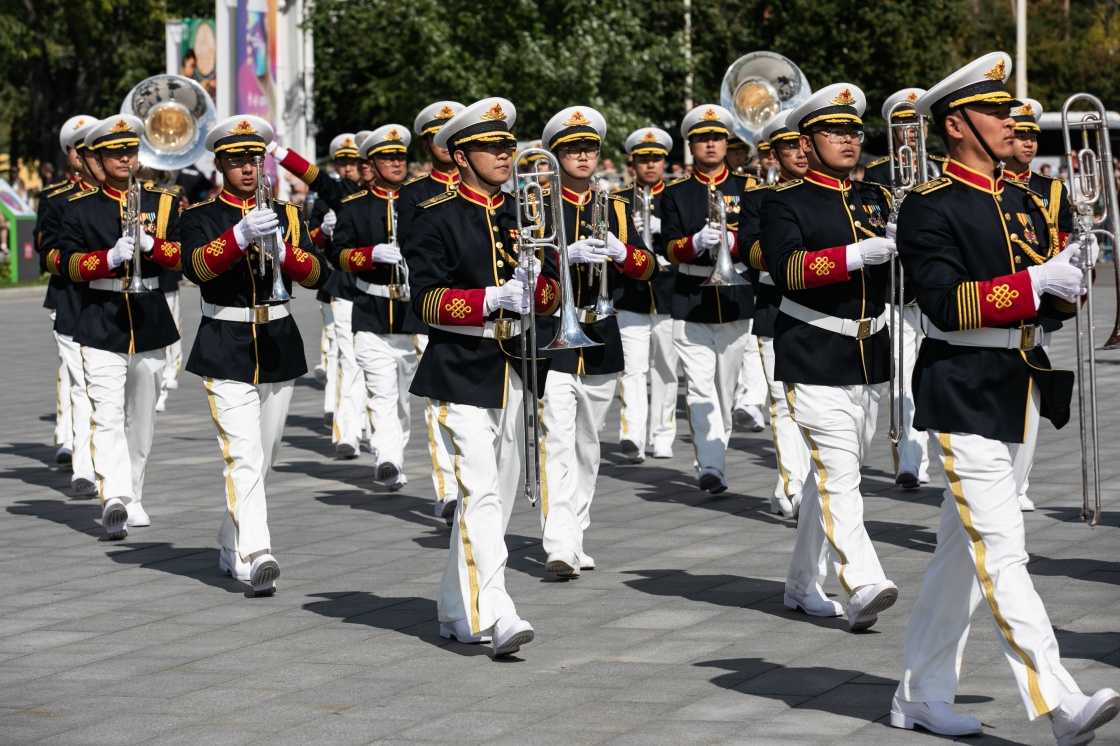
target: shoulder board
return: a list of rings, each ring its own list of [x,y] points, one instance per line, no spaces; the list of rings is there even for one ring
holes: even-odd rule
[[[748,186],[745,191],[750,192],[763,190],[767,189],[771,189],[779,185],[777,182],[771,183],[760,182],[755,184]]]
[[[455,191],[442,193],[423,201],[418,204],[418,208],[425,209],[449,200],[455,198],[459,194]]]
[[[428,173],[424,173],[417,176],[407,180],[402,184],[402,187],[421,181],[424,179],[429,178],[430,174]]]
[[[913,187],[910,191],[917,194],[926,194],[949,185],[953,182],[949,177],[940,177]]]
[[[75,182],[69,182],[53,188],[46,188],[40,192],[41,197],[51,198],[65,194],[77,188],[79,183]]]
[[[936,161],[942,163],[948,163],[948,158],[943,156],[935,155],[929,155],[926,157],[930,160]]]
[[[364,197],[369,195],[371,193],[366,189],[362,189],[362,190],[346,197],[342,199],[342,202],[345,203],[353,201]]]
[[[688,174],[666,182],[666,187],[674,186],[689,180],[691,178]]]
[[[1027,182],[1011,181],[1005,180],[1005,185],[1011,186],[1019,189],[1042,200],[1043,197],[1029,187]]]
[[[878,166],[887,163],[889,160],[889,156],[884,156],[869,163],[866,168],[870,168]]]
[[[80,192],[68,198],[68,201],[74,201],[81,198],[90,196],[99,192],[99,188],[92,188],[87,190]]]
[[[774,186],[774,191],[778,192],[783,191],[799,186],[804,183],[802,179],[794,179],[782,184]]]
[[[273,204],[275,205],[296,207],[298,209],[299,206],[289,201],[284,201],[276,199],[273,199]]]
[[[738,175],[744,178],[746,188],[752,188],[760,185],[764,183],[759,178],[752,174],[748,173],[741,173],[736,175]]]
[[[619,202],[623,204],[629,204],[629,200],[622,196],[616,193],[612,193],[609,197],[613,200]]]
[[[215,202],[216,198],[212,198],[204,201],[192,204],[186,207],[185,210],[192,210],[199,207],[210,204]]]
[[[62,187],[78,183],[68,179],[47,185],[41,188],[40,192],[42,193]]]
[[[144,186],[145,191],[153,193],[166,194],[176,197],[180,196],[178,192],[173,189],[170,189],[157,186],[153,183],[145,183]]]
[[[620,196],[624,193],[629,191],[633,189],[633,185],[629,185],[625,186],[621,186],[616,188],[609,193],[613,196]]]

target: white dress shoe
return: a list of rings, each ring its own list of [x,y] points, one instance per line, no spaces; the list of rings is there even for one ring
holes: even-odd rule
[[[669,459],[673,458],[673,450],[671,445],[666,445],[662,446],[656,445],[653,447],[652,454],[653,458],[658,459]]]
[[[59,465],[67,465],[72,464],[72,448],[66,446],[62,446],[57,449],[55,459],[55,463]]]
[[[596,566],[595,560],[590,556],[581,552],[579,555],[579,562],[580,570],[595,570]]]
[[[698,479],[698,485],[699,489],[714,495],[719,494],[727,490],[728,486],[721,472],[717,469],[713,467],[705,467],[700,472]]]
[[[93,497],[97,495],[97,487],[94,481],[83,477],[77,477],[72,480],[71,485],[71,492],[76,497]]]
[[[869,628],[876,623],[878,613],[890,607],[896,602],[898,594],[897,587],[889,579],[873,584],[865,585],[855,590],[849,599],[846,608],[850,631],[854,632]]]
[[[146,527],[150,526],[150,518],[140,502],[134,502],[127,503],[126,508],[128,516],[126,523],[127,527]]]
[[[119,498],[110,498],[103,504],[102,524],[109,539],[114,540],[124,539],[127,535],[127,527],[128,513],[125,505]]]
[[[250,580],[251,574],[251,564],[242,561],[238,554],[233,550],[223,547],[220,549],[219,567],[223,572],[232,576],[235,580],[246,581]]]
[[[534,639],[535,633],[532,627],[528,622],[513,614],[498,619],[494,626],[493,637],[493,656],[498,657],[512,654],[518,651],[522,645],[526,644]]]
[[[909,702],[900,700],[896,694],[892,702],[890,721],[893,727],[912,730],[916,727],[920,727],[932,733],[949,736],[978,735],[982,733],[982,724],[978,719],[958,714],[945,702]]]
[[[336,446],[336,454],[343,459],[353,459],[358,457],[358,449],[353,444],[345,442],[339,442]]]
[[[166,404],[168,397],[168,393],[167,389],[162,389],[157,400],[156,406],[155,408],[156,412],[164,412],[166,408]]]
[[[177,390],[179,386],[178,380],[174,379],[168,379],[163,382],[163,388],[169,391],[172,390]]]
[[[795,610],[799,609],[810,616],[823,617],[838,617],[843,614],[844,608],[840,603],[827,598],[821,588],[817,586],[805,594],[799,594],[787,588],[784,594],[783,602],[786,608]]]
[[[641,448],[636,442],[624,438],[620,443],[622,453],[632,464],[639,464],[644,462],[645,458]]]
[[[1095,730],[1114,718],[1120,710],[1120,694],[1108,687],[1095,692],[1091,697],[1081,693],[1070,694],[1052,713],[1052,727],[1058,746],[1078,746],[1089,743],[1095,738]]]
[[[406,475],[403,471],[398,470],[395,475],[384,481],[384,485],[388,491],[393,492],[400,491],[409,482]]]
[[[434,515],[445,520],[448,526],[451,526],[454,520],[454,516],[457,505],[457,498],[452,498],[441,501],[436,501],[434,511]]]
[[[399,479],[401,475],[401,468],[392,462],[384,462],[378,464],[375,470],[374,481],[382,484],[388,488],[393,489],[389,486],[396,483]],[[400,487],[395,488],[400,490]]]
[[[1031,499],[1025,495],[1020,495],[1018,498],[1019,509],[1023,512],[1031,512],[1035,511],[1035,505]]]
[[[554,574],[562,578],[574,578],[580,576],[580,565],[578,557],[573,552],[556,552],[548,556],[545,567],[546,571]]]
[[[761,432],[765,427],[765,418],[760,408],[754,405],[747,405],[733,410],[733,418],[734,424],[744,428],[751,432]]]
[[[471,633],[470,624],[466,619],[460,619],[450,623],[440,622],[440,636],[445,639],[453,639],[461,643],[467,644],[490,643],[492,638],[488,635],[475,635]]]
[[[771,508],[771,512],[785,518],[793,517],[794,513],[794,509],[790,500],[784,495],[771,495],[770,502]]]
[[[276,591],[276,581],[280,576],[280,569],[276,560],[271,554],[265,553],[254,559],[251,565],[249,581],[256,596],[264,596],[273,595]]]

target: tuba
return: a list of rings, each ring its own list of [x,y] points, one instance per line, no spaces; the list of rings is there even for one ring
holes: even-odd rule
[[[197,82],[180,75],[164,74],[150,77],[135,85],[122,104],[120,113],[137,116],[144,124],[140,145],[139,160],[144,166],[161,171],[174,171],[195,163],[205,154],[205,136],[217,121],[212,97]]]
[[[700,286],[732,286],[748,284],[735,269],[730,253],[730,249],[727,238],[727,230],[726,203],[722,193],[713,187],[708,190],[708,222],[717,226],[720,232],[720,238],[716,256],[716,261],[710,276],[702,282]]]
[[[812,92],[807,78],[797,65],[782,55],[768,51],[757,51],[742,56],[729,67],[722,81],[720,95],[720,104],[732,113],[735,121],[735,134],[749,144],[755,136],[770,118],[782,111],[794,108],[807,100]]]
[[[289,302],[292,297],[284,285],[279,250],[279,244],[275,233],[271,233],[258,239],[258,275],[263,278],[266,274],[267,264],[271,264],[272,284],[268,295],[260,300],[262,304],[271,304]],[[257,208],[267,210],[273,210],[271,179],[264,169],[264,157],[258,154],[254,159],[258,177],[255,196]]]
[[[126,280],[122,280],[122,292],[128,294],[136,294],[150,291],[148,287],[143,283],[141,262],[143,253],[141,244],[142,236],[144,230],[141,211],[141,202],[142,188],[137,176],[137,167],[130,167],[126,198],[126,206],[124,220],[124,228],[125,234],[133,239],[134,251],[130,267],[130,277]]]

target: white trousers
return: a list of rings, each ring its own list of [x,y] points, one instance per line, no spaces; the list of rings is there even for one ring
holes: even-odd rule
[[[775,354],[773,338],[752,336],[747,343],[757,345],[768,390],[771,426],[774,442],[777,465],[779,474],[773,495],[776,499],[784,496],[796,505],[800,503],[803,489],[808,478],[810,466],[810,454],[800,430],[791,417],[785,391],[785,385],[774,377]]]
[[[339,348],[331,303],[320,303],[320,309],[323,321],[320,349],[320,365],[325,372],[324,400],[323,409],[324,413],[335,413],[339,392]]]
[[[541,489],[541,518],[543,534],[542,544],[546,555],[573,551],[578,559],[583,552],[583,536],[590,523],[590,510],[600,463],[600,447],[599,434],[604,425],[618,382],[618,374],[588,375],[580,376],[567,373],[549,372],[543,400],[541,455],[543,474]]]
[[[438,434],[438,405],[430,399],[424,399],[425,407],[424,411],[430,459],[431,457],[433,486],[437,502],[442,503],[448,500],[458,500],[458,490],[451,456],[445,446],[444,441]],[[418,365],[428,344],[428,336],[424,334],[414,334],[413,339]]]
[[[895,463],[896,475],[901,472],[908,472],[918,476],[920,481],[929,482],[927,444],[929,435],[913,428],[915,408],[912,386],[912,377],[918,352],[925,335],[921,328],[921,312],[917,305],[902,307],[903,358],[901,369],[905,386],[905,395],[903,402],[900,443],[892,447]],[[898,366],[897,349],[892,341],[892,355]],[[898,339],[895,329],[891,327],[891,341]]]
[[[508,377],[505,409],[489,409],[441,401],[437,403],[438,434],[452,458],[460,495],[453,523],[449,555],[437,598],[438,619],[445,623],[467,618],[474,635],[490,630],[500,617],[517,612],[505,586],[505,568],[508,555],[504,535],[520,489],[525,446],[522,410],[523,389],[519,378],[511,373]]]
[[[178,382],[182,361],[182,315],[180,295],[180,291],[177,289],[173,291],[164,293],[179,335],[175,342],[165,348],[165,367],[163,381],[165,386],[170,381]]]
[[[884,580],[885,576],[863,522],[863,500],[860,490],[860,468],[873,439],[882,385],[824,386],[786,383],[786,389],[791,415],[800,428],[812,457],[812,479],[803,492],[794,551],[787,576],[787,587],[804,594],[824,581],[822,552],[827,553],[844,591],[850,595],[856,588]]]
[[[1040,419],[1039,405],[1040,401],[1037,389],[1032,388],[1032,396],[1027,414],[1024,443],[1020,444],[1011,444],[1015,482],[1018,496],[1026,498],[1029,487],[1029,476],[1033,463],[1039,429]],[[1049,347],[1044,345],[1044,351],[1049,355]]]
[[[675,417],[678,386],[677,373],[678,356],[673,340],[673,319],[667,314],[642,314],[620,309],[617,316],[624,354],[624,370],[620,382],[621,404],[619,440],[629,440],[638,445],[640,454],[644,455],[646,447],[671,447],[676,437]],[[649,396],[647,400],[647,378],[649,382]]]
[[[366,400],[367,396],[365,383],[355,357],[354,340],[351,323],[353,308],[353,301],[334,298],[331,304],[339,355],[338,382],[332,438],[333,443],[348,443],[357,451],[362,434],[368,420]]]
[[[1044,606],[1028,575],[1023,516],[1019,509],[1012,465],[1011,444],[990,440],[973,434],[937,433],[947,483],[937,545],[909,619],[904,640],[904,672],[896,694],[906,701],[954,701],[972,613],[982,601],[986,603],[996,626],[1001,647],[1011,667],[1031,720],[1048,712],[1080,689],[1062,665],[1055,636]]]
[[[110,352],[90,347],[81,347],[87,391],[92,410],[90,450],[102,504],[110,498],[118,498],[125,503],[141,501],[145,471],[154,436],[156,413],[155,408],[162,386],[162,376],[165,365],[165,354],[163,348],[134,354]]]
[[[225,464],[223,470],[227,507],[217,537],[220,546],[237,552],[245,562],[252,553],[272,550],[267,522],[266,481],[278,453],[294,385],[292,381],[254,385],[238,381],[206,378],[204,382],[211,415],[218,433],[218,441]]]
[[[66,372],[66,379],[69,385],[64,397],[68,405],[68,418],[72,435],[72,481],[82,478],[94,483],[95,479],[90,445],[92,408],[87,391],[81,345],[77,344],[71,336],[55,334],[56,341]]]
[[[54,445],[73,449],[74,443],[74,426],[72,408],[71,393],[74,383],[71,378],[61,335],[52,330],[59,359],[59,366],[56,378],[56,415],[54,433]],[[52,310],[51,316],[52,320],[55,314]]]
[[[749,406],[764,407],[767,400],[767,380],[764,374],[763,365],[758,346],[753,338],[744,346],[742,366],[740,370],[736,386],[733,409],[740,409]],[[753,319],[750,324],[753,331]]]
[[[380,335],[367,332],[358,332],[354,337],[354,349],[358,366],[364,374],[371,430],[369,445],[377,463],[389,462],[403,469],[404,450],[409,440],[411,423],[409,387],[417,368],[417,354],[411,335],[397,334]]]
[[[697,464],[700,469],[711,467],[725,473],[725,453],[731,435],[733,396],[743,359],[750,321],[743,320],[719,324],[711,324],[673,320],[673,340],[681,361],[686,382],[686,403],[690,428]]]

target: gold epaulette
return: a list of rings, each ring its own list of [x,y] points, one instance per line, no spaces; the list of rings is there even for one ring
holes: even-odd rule
[[[865,168],[870,168],[878,166],[888,162],[891,158],[888,156],[884,156],[869,163]]]
[[[633,188],[632,184],[627,186],[621,186],[614,189],[609,193],[613,196],[619,195],[624,192]]]
[[[930,160],[936,161],[942,163],[948,163],[948,158],[943,156],[935,155],[929,155],[926,157]]]
[[[69,197],[68,201],[72,201],[98,193],[99,190],[96,186],[87,190],[82,191],[70,197]]]
[[[776,182],[772,183],[761,182],[747,187],[745,191],[749,192],[761,190],[774,188],[780,185]]]
[[[216,198],[211,198],[206,200],[192,204],[186,207],[185,210],[191,210],[215,202]]]
[[[344,203],[350,202],[364,197],[370,194],[369,190],[363,188],[362,190],[346,197],[341,200],[343,204]]]
[[[78,182],[70,182],[49,190],[46,189],[42,190],[40,194],[41,198],[53,198],[64,194],[78,187]]]
[[[926,194],[949,185],[953,182],[949,177],[940,177],[916,186],[911,189],[911,193],[922,194]]]
[[[430,172],[428,173],[424,173],[412,178],[405,181],[402,185],[402,187],[418,182],[430,176]]]
[[[284,201],[276,199],[273,199],[272,201],[274,205],[289,206],[299,208],[299,206],[292,202],[288,201]]]
[[[425,209],[449,200],[455,198],[459,192],[455,191],[451,191],[438,194],[430,198],[419,203],[417,208]]]
[[[666,187],[673,186],[685,182],[691,178],[688,174],[666,182]]]
[[[64,186],[73,185],[77,183],[68,179],[62,181],[56,182],[52,184],[47,185],[41,188],[40,192],[41,194]]]
[[[626,205],[630,204],[629,200],[615,193],[611,193],[610,196],[611,199],[619,202]]]
[[[1029,182],[1025,180],[1023,181],[1019,181],[1005,180],[1005,184],[1018,188],[1032,196],[1042,200],[1043,196],[1034,191],[1028,186]]]
[[[794,187],[799,186],[804,183],[802,179],[795,179],[776,186],[774,188],[775,192],[787,190]]]
[[[145,183],[143,186],[145,191],[153,193],[164,194],[168,194],[175,197],[180,197],[181,195],[177,190],[158,186],[153,183]]]

